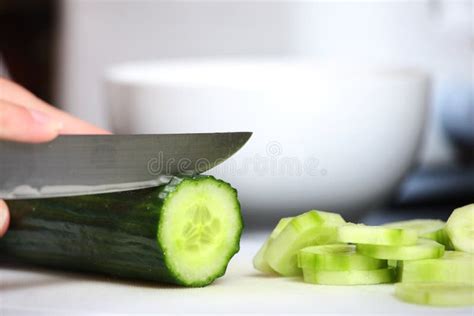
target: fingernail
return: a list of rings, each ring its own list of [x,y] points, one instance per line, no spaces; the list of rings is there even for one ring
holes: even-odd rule
[[[0,200],[0,237],[2,237],[6,232],[7,228],[9,224],[10,217],[9,216],[8,208],[6,204],[3,200]]]
[[[62,129],[63,125],[63,123],[51,117],[43,112],[35,110],[36,109],[29,109],[31,115],[35,121],[36,122],[41,125],[46,125],[58,131]]]

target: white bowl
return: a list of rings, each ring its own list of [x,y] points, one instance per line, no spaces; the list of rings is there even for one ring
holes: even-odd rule
[[[180,60],[119,65],[110,69],[106,75],[107,100],[114,133],[176,133],[250,131],[254,133],[249,142],[232,158],[209,172],[228,181],[238,189],[245,217],[257,220],[293,215],[312,208],[342,212],[347,218],[354,218],[370,208],[381,205],[392,194],[404,175],[413,165],[419,145],[425,118],[429,81],[427,76],[415,70],[403,69],[337,66],[312,62],[240,60],[198,61]]]

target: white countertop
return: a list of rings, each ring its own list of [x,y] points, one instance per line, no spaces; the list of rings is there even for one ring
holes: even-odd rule
[[[307,284],[295,279],[263,276],[252,268],[251,258],[261,244],[264,236],[252,234],[244,236],[239,254],[234,257],[225,276],[210,286],[203,288],[183,288],[146,283],[119,280],[87,274],[61,272],[39,268],[22,267],[14,267],[10,264],[0,264],[0,315],[59,314],[142,314],[182,312],[187,313],[218,313],[222,312],[239,313],[255,312],[264,313],[293,313],[354,314],[441,315],[474,315],[474,308],[433,308],[403,303],[393,298],[393,285],[359,286],[323,286]]]

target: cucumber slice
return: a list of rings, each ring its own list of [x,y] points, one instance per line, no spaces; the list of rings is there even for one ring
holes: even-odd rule
[[[474,204],[470,204],[460,208],[455,209],[449,218],[446,224],[446,230],[450,239],[455,250],[458,250],[467,252],[474,253]]]
[[[276,273],[270,266],[265,259],[264,256],[270,242],[276,238],[284,228],[285,228],[292,218],[291,216],[286,218],[282,218],[278,223],[270,235],[256,254],[253,259],[253,264],[254,268],[262,272],[267,273]]]
[[[341,242],[380,245],[412,245],[416,243],[418,237],[416,231],[412,229],[404,229],[375,226],[368,226],[361,224],[350,224],[339,227],[338,232],[338,240]]]
[[[392,222],[384,224],[383,226],[388,227],[406,229],[413,229],[417,231],[419,235],[439,230],[444,228],[445,224],[442,220],[432,219],[415,219],[411,220],[401,221],[396,222]]]
[[[321,211],[312,210],[293,218],[274,240],[268,246],[267,250],[264,255],[264,258],[274,271],[284,276],[293,276],[300,275],[301,271],[297,264],[297,252],[301,249],[311,245],[333,243],[335,242],[337,235],[337,227],[345,223],[343,218],[339,214]]]
[[[308,283],[328,285],[363,285],[387,283],[394,282],[395,278],[394,268],[390,268],[371,270],[359,270],[337,271],[330,271],[318,270],[307,267],[303,269],[303,280]]]
[[[402,262],[404,261],[392,260],[387,260],[387,266],[394,269],[395,277],[395,282],[400,282],[401,280],[401,276]]]
[[[474,287],[470,285],[455,283],[397,283],[395,286],[395,296],[400,299],[406,302],[418,304],[438,306],[461,306],[474,305]]]
[[[55,198],[8,201],[11,217],[11,225],[6,235],[0,239],[0,253],[11,255],[28,262],[57,268],[104,273],[113,276],[177,284],[187,286],[205,286],[225,273],[228,262],[239,249],[239,243],[243,224],[236,190],[227,183],[209,176],[200,176],[195,178],[173,179],[168,184],[155,188],[113,193]]]
[[[401,263],[401,281],[410,283],[419,282],[448,282],[467,283],[474,286],[474,255],[469,253],[454,251],[446,251],[443,257],[436,259],[430,259],[411,261],[405,261]]]
[[[445,230],[445,222],[441,220],[433,219],[413,219],[415,220],[410,220],[394,222],[384,224],[383,226],[387,227],[405,229],[411,229],[415,230],[420,238],[430,239],[435,241],[448,247],[450,246],[449,238]]]
[[[302,268],[311,268],[317,270],[336,271],[359,270],[371,270],[387,268],[387,261],[364,256],[357,253],[354,245],[340,244],[332,244],[330,245],[313,246],[301,249],[298,253],[298,266]]]
[[[445,228],[442,229],[426,233],[423,234],[419,236],[420,238],[429,239],[430,239],[444,245],[446,250],[454,250],[454,248],[449,237]]]
[[[426,239],[420,239],[415,245],[401,246],[376,245],[366,244],[358,244],[356,247],[357,252],[364,255],[379,259],[396,260],[416,260],[442,257],[444,253],[444,246],[434,241]]]

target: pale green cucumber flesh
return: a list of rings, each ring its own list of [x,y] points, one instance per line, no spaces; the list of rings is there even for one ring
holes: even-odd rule
[[[316,284],[331,285],[365,285],[387,283],[392,283],[395,279],[395,273],[393,268],[388,268],[372,270],[359,270],[337,271],[316,270],[309,268],[303,268],[303,274],[304,282]]]
[[[446,251],[444,255],[440,258],[435,259],[413,260],[401,262],[401,271],[400,278],[402,282],[407,282],[411,283],[420,282],[449,282],[466,283],[474,286],[474,255],[469,253],[454,251]]]
[[[411,245],[416,243],[418,236],[415,230],[411,229],[405,229],[376,226],[368,226],[361,224],[349,224],[338,227],[338,242],[380,245]]]
[[[345,222],[339,214],[312,210],[293,218],[287,226],[281,232],[269,245],[265,253],[264,257],[273,270],[284,276],[293,276],[300,275],[301,271],[297,264],[297,252],[301,249],[312,245],[330,243],[334,243],[337,232],[337,226],[344,224]]]
[[[264,257],[266,251],[270,242],[277,237],[290,221],[293,217],[289,217],[285,218],[282,218],[278,223],[262,246],[256,254],[253,259],[253,264],[254,268],[262,272],[270,274],[275,272],[267,262]]]
[[[371,270],[387,268],[387,261],[364,256],[357,253],[354,245],[342,244],[331,244],[327,245],[313,246],[301,249],[298,253],[298,267],[318,270],[335,271],[358,270]]]
[[[417,304],[439,306],[463,306],[474,305],[474,287],[471,285],[455,283],[397,283],[395,286],[395,296],[400,299],[406,302]]]
[[[267,262],[264,257],[264,255],[268,247],[268,246],[270,239],[268,238],[261,247],[255,255],[252,261],[253,265],[255,269],[260,271],[261,272],[269,274],[274,273],[274,271]]]
[[[429,239],[433,240],[443,245],[444,245],[446,250],[453,250],[454,248],[452,244],[445,228],[442,229],[422,234],[419,236],[420,238]]]
[[[269,236],[271,240],[275,239],[283,230],[289,223],[293,218],[294,217],[284,217],[286,218],[281,218]]]
[[[442,220],[432,219],[412,219],[414,220],[409,220],[393,222],[387,223],[382,226],[386,227],[406,229],[412,229],[417,231],[419,235],[428,233],[439,230],[444,228],[445,224]]]
[[[382,226],[388,227],[406,229],[411,229],[415,230],[420,238],[430,239],[444,245],[447,249],[450,247],[450,243],[449,238],[445,230],[445,222],[441,220],[435,219],[412,219],[414,220],[409,220],[394,222],[387,223]]]
[[[197,285],[208,283],[218,275],[223,275],[229,259],[238,251],[241,232],[243,227],[239,204],[236,191],[228,184],[210,177],[205,177],[196,179],[183,180],[176,190],[168,194],[163,206],[158,231],[158,240],[166,256],[165,260],[170,268],[184,284]]]
[[[416,260],[434,258],[440,258],[444,253],[444,246],[434,241],[426,239],[420,239],[415,245],[401,246],[376,245],[366,244],[358,244],[356,248],[358,253],[375,258],[391,260]]]
[[[454,249],[466,252],[474,253],[474,204],[470,204],[460,208],[455,209],[449,218],[446,224],[446,230]]]
[[[398,260],[387,260],[387,265],[390,267],[397,267],[398,265]]]

